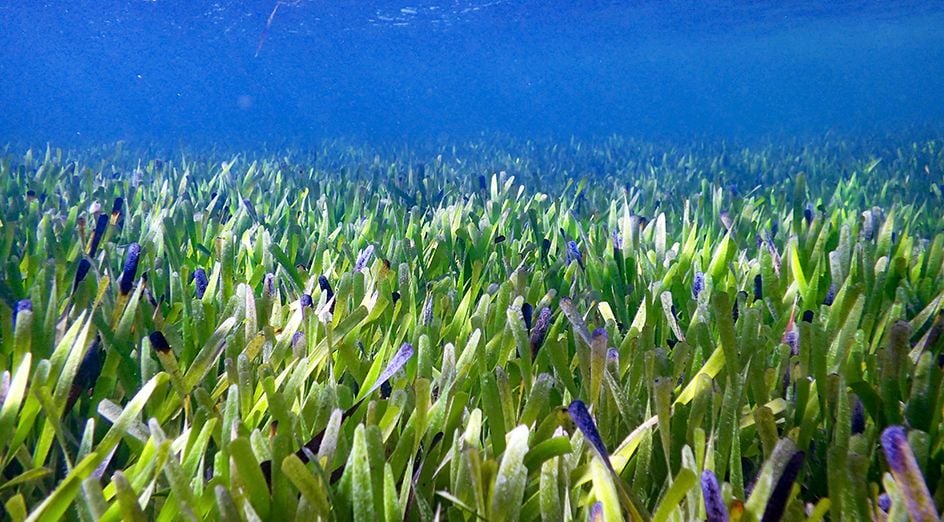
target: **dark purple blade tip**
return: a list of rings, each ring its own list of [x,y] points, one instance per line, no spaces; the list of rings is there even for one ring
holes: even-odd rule
[[[333,290],[326,276],[320,275],[318,279],[320,289],[326,294],[326,301],[331,301],[334,296]],[[334,312],[334,305],[333,301],[330,306],[330,311]]]
[[[168,342],[164,336],[161,331],[154,331],[149,334],[149,339],[151,344],[154,349],[161,353],[166,353],[171,350],[170,346]]]
[[[30,299],[22,299],[17,302],[13,311],[12,320],[14,329],[15,328],[17,319],[17,315],[21,312],[26,311],[32,311],[32,304]]]
[[[608,334],[605,328],[596,328],[592,333],[591,339],[594,340],[600,339],[600,342],[606,343],[608,340]]]
[[[572,262],[576,261],[583,269],[583,264],[582,255],[576,242],[571,240],[567,242],[566,246],[565,259],[565,264],[569,266]]]
[[[591,444],[604,461],[607,467],[610,467],[608,452],[604,444],[593,419],[590,415],[584,402],[580,400],[574,400],[568,408],[568,412],[571,418],[584,436]]]
[[[104,361],[102,356],[103,354],[101,346],[101,338],[97,336],[83,358],[78,369],[74,380],[75,384],[83,388],[93,387],[101,372],[102,365]]]
[[[549,327],[552,313],[550,307],[543,307],[539,313],[536,321],[531,331],[530,341],[532,353],[532,357],[535,357],[543,344]]]
[[[532,305],[526,302],[522,305],[521,309],[527,332],[530,332],[532,327],[533,309]]]
[[[89,271],[91,267],[91,263],[86,259],[82,258],[79,262],[74,281],[73,288],[73,292],[77,289],[78,285],[86,278]]]
[[[881,493],[878,498],[878,503],[879,507],[882,511],[886,513],[890,510],[891,506],[891,500],[887,493]]]
[[[136,243],[132,243],[128,249],[124,266],[119,283],[119,287],[122,294],[126,295],[131,291],[136,274],[141,251],[141,247]]]
[[[311,295],[309,294],[303,294],[300,298],[300,304],[302,308],[311,307],[313,306],[313,299]]]
[[[776,484],[768,500],[761,522],[776,522],[781,520],[786,509],[787,505],[793,485],[799,473],[805,458],[804,452],[798,451],[791,456]]]
[[[692,296],[696,300],[704,288],[705,280],[705,274],[700,271],[695,273],[693,282],[692,287]]]
[[[883,431],[880,439],[886,458],[895,480],[898,484],[912,520],[937,520],[936,507],[908,440],[905,428],[901,426],[890,426]]]
[[[721,488],[715,475],[712,470],[704,470],[701,476],[701,485],[706,511],[706,520],[709,522],[728,522],[728,517],[727,508],[723,500],[721,492]]]
[[[619,354],[618,350],[614,348],[607,349],[607,360],[609,363],[613,363],[618,365],[619,361]]]
[[[851,430],[852,434],[860,434],[865,432],[866,422],[864,406],[861,400],[855,395],[852,412],[851,423]]]
[[[108,217],[101,213],[97,218],[91,244],[88,252],[89,256],[94,257],[96,253],[108,222]]]
[[[356,260],[354,271],[358,272],[362,271],[366,269],[374,251],[374,245],[369,245],[360,251]]]
[[[194,274],[194,279],[196,290],[196,296],[198,299],[202,299],[207,289],[209,284],[207,274],[203,268],[197,268]]]
[[[905,428],[901,426],[890,426],[884,430],[880,437],[881,443],[889,465],[892,471],[897,474],[905,473],[907,470],[907,461],[911,450],[908,442]]]
[[[412,345],[408,343],[403,343],[401,347],[393,357],[365,396],[369,395],[374,392],[378,388],[391,379],[398,371],[404,367],[409,360],[414,354],[414,349]]]

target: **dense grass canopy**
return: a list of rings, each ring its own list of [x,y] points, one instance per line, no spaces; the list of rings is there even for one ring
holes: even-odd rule
[[[562,520],[806,520],[929,519],[944,508],[944,335],[944,142],[830,138],[743,148],[719,142],[674,146],[618,138],[557,143],[493,139],[412,149],[329,142],[315,149],[243,154],[130,150],[121,144],[85,150],[7,150],[0,160],[0,494],[9,519],[141,520],[145,519]]]

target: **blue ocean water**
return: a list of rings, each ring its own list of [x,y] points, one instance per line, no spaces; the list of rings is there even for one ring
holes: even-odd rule
[[[748,139],[757,136],[890,131],[937,128],[944,117],[944,2],[911,1],[755,2],[465,0],[204,2],[183,0],[47,1],[0,0],[0,142],[70,144],[123,140],[134,143],[251,145],[293,143],[343,136],[372,140],[459,139],[484,133],[533,138],[590,137],[614,134],[662,138],[701,136]]]

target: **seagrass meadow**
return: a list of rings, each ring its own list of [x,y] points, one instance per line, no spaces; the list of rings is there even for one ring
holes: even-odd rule
[[[88,149],[4,149],[0,162],[0,497],[8,520],[604,520],[936,520],[944,505],[944,199],[944,140],[826,138],[746,147],[712,142],[672,145],[618,138],[550,143],[499,138],[413,148],[330,141],[313,148],[239,153],[213,149],[171,152],[116,144]]]

